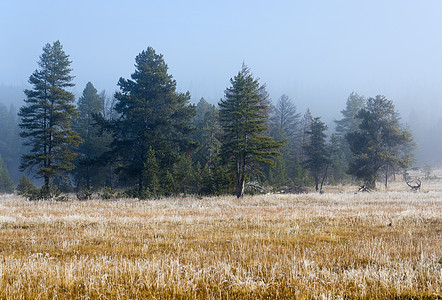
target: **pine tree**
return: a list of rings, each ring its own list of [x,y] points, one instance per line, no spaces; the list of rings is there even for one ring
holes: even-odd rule
[[[16,189],[17,189],[17,193],[26,197],[31,197],[31,195],[37,193],[37,189],[34,184],[30,181],[30,179],[23,174],[22,175],[22,176]]]
[[[398,168],[406,168],[410,162],[410,151],[414,146],[413,138],[410,132],[402,127],[399,116],[392,101],[388,99],[384,96],[379,95],[374,98],[368,98],[366,108],[360,110],[356,117],[361,120],[361,122],[358,129],[347,134],[346,137],[355,159],[350,163],[349,173],[364,181],[368,187],[375,188],[380,172],[385,172],[385,186],[387,187],[389,174],[398,171]]]
[[[273,171],[275,182],[272,182],[278,186],[286,185],[289,178],[294,179],[294,176],[296,164],[297,153],[298,134],[300,123],[300,115],[297,111],[296,106],[288,96],[282,95],[274,107],[270,120],[270,135],[277,141],[286,141],[280,150],[282,157],[276,158],[276,168],[274,173]],[[278,174],[279,172],[283,172],[283,174]]]
[[[310,109],[308,108],[300,122],[300,126],[298,134],[298,142],[297,144],[298,150],[297,152],[299,160],[302,164],[306,159],[306,154],[305,156],[304,146],[308,145],[309,141],[309,135],[306,133],[310,130],[313,119]]]
[[[143,172],[142,177],[143,175],[143,184],[145,191],[146,196],[156,196],[159,192],[160,187],[159,182],[159,168],[158,163],[155,156],[155,151],[150,147],[146,155],[146,160],[144,164]]]
[[[330,154],[330,178],[334,184],[335,183],[343,182],[348,175],[347,174],[348,165],[341,147],[341,142],[340,138],[338,138],[336,134],[332,134],[330,138],[329,146]]]
[[[358,112],[366,106],[366,99],[353,91],[349,96],[347,100],[345,109],[341,111],[342,119],[338,120],[335,120],[336,127],[335,129],[336,133],[337,151],[339,151],[339,156],[335,156],[335,167],[341,166],[342,170],[338,171],[341,173],[345,170],[346,172],[350,163],[351,163],[353,159],[353,155],[346,137],[348,133],[358,130],[361,120],[357,116]]]
[[[20,143],[19,130],[18,125],[16,120],[17,114],[15,107],[11,103],[9,110],[0,102],[0,155],[3,159],[10,174],[13,181],[18,181],[20,177],[19,169],[20,147]]]
[[[98,163],[98,157],[107,150],[107,146],[110,142],[110,136],[105,134],[100,134],[100,130],[95,121],[94,115],[99,114],[103,115],[104,109],[104,95],[99,95],[92,83],[88,82],[77,104],[79,114],[73,125],[74,129],[82,139],[82,142],[77,149],[78,156],[75,162],[76,167],[73,173],[78,187],[81,186],[89,190],[93,187],[98,187],[104,184],[106,172],[103,166]]]
[[[25,90],[25,105],[20,108],[19,115],[21,119],[20,126],[22,130],[20,136],[25,139],[24,145],[30,146],[30,153],[22,155],[21,170],[36,169],[36,175],[44,179],[44,187],[46,194],[50,193],[51,179],[62,176],[74,168],[73,161],[75,157],[73,149],[80,143],[81,139],[71,128],[71,124],[77,113],[74,103],[74,95],[65,89],[73,86],[70,66],[71,62],[63,50],[60,42],[56,41],[52,45],[48,44],[43,48],[43,52],[38,63],[39,67],[29,78],[32,89]]]
[[[120,163],[119,171],[130,179],[136,179],[140,194],[144,189],[143,171],[148,151],[151,147],[155,151],[155,155],[160,171],[160,184],[166,181],[168,185],[167,192],[171,186],[170,176],[173,172],[173,167],[182,153],[194,148],[194,144],[189,140],[188,136],[192,129],[190,122],[195,113],[195,107],[189,104],[190,93],[176,93],[176,81],[167,72],[168,68],[162,56],[155,53],[154,49],[150,47],[145,51],[141,52],[136,58],[135,71],[131,76],[132,79],[120,79],[118,84],[121,90],[114,95],[117,100],[114,108],[119,117],[107,125],[113,132],[114,139],[111,144],[113,157]]]
[[[0,157],[0,193],[12,193],[14,190],[14,185],[10,177],[10,175],[6,166],[1,156]]]
[[[273,157],[279,154],[276,150],[282,146],[283,142],[277,142],[272,138],[265,135],[267,128],[266,123],[268,119],[267,113],[268,107],[265,102],[267,100],[265,91],[265,87],[260,85],[257,79],[254,79],[247,66],[243,65],[242,69],[235,77],[230,80],[231,86],[225,90],[225,98],[219,102],[220,112],[219,110],[220,122],[224,132],[222,139],[222,145],[221,152],[225,162],[229,165],[234,174],[236,186],[236,196],[239,198],[243,196],[245,181],[252,175],[258,172],[259,163],[274,165]]]
[[[218,111],[215,105],[211,105],[202,97],[196,106],[196,114],[192,121],[193,126],[195,127],[195,131],[190,136],[193,140],[199,144],[197,149],[194,151],[193,156],[194,161],[199,162],[203,166],[207,165],[212,166],[215,160],[215,158],[218,154],[220,149],[220,144],[219,137],[221,133],[221,129],[218,118]]]
[[[306,167],[310,172],[314,180],[315,186],[316,191],[320,190],[319,185],[320,180],[325,178],[330,161],[329,154],[329,150],[326,141],[326,136],[325,131],[327,130],[327,126],[321,121],[319,117],[315,117],[312,121],[310,125],[310,129],[306,133],[308,137],[308,143],[303,146],[307,158],[304,163]],[[321,186],[322,189],[322,183]]]
[[[175,165],[173,174],[176,184],[177,191],[184,194],[188,193],[197,192],[196,185],[197,187],[196,181],[196,177],[192,160],[190,155],[181,155],[180,159]]]
[[[359,127],[361,120],[357,116],[358,112],[366,106],[366,99],[362,96],[361,96],[354,92],[352,92],[349,96],[347,100],[345,109],[341,111],[343,117],[339,120],[335,120],[336,126],[336,135],[341,138],[345,139],[345,135],[350,132],[356,131]]]

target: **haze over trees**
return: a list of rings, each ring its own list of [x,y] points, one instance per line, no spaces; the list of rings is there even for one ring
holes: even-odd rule
[[[2,178],[10,178],[12,173],[16,184],[21,175],[18,171],[18,154],[22,151],[21,170],[43,180],[42,193],[50,196],[52,185],[64,191],[98,191],[105,188],[110,196],[118,189],[124,196],[146,198],[183,193],[214,195],[230,193],[242,198],[248,186],[282,189],[312,186],[319,192],[324,184],[362,183],[372,186],[382,178],[386,185],[390,177],[409,166],[415,146],[410,132],[404,128],[392,101],[382,96],[367,99],[353,92],[348,98],[340,120],[336,120],[336,132],[330,132],[320,117],[313,117],[309,108],[301,115],[294,101],[284,94],[273,104],[265,88],[252,74],[245,64],[231,81],[218,105],[209,104],[203,97],[195,106],[190,103],[190,93],[177,92],[177,84],[169,72],[163,56],[150,47],[135,57],[135,70],[130,79],[121,78],[118,83],[119,90],[111,97],[107,98],[104,91],[99,93],[91,82],[87,83],[75,106],[74,95],[68,90],[73,87],[69,56],[63,50],[61,43],[57,41],[44,47],[37,70],[28,78],[32,88],[25,91],[26,101],[19,111],[22,145],[18,143],[18,129],[13,106],[8,110],[0,104],[0,122],[5,130],[0,131],[0,153],[4,161],[1,167]],[[10,179],[2,179],[2,189],[10,191]]]
[[[20,177],[19,166],[20,162],[19,157],[22,150],[21,147],[21,143],[19,135],[19,129],[17,125],[17,111],[14,105],[10,105],[9,109],[4,105],[0,102],[0,155],[4,161],[4,165],[7,169],[10,176],[14,181],[18,181]]]
[[[10,193],[14,191],[14,184],[11,178],[10,177],[9,172],[1,156],[0,157],[0,193]]]

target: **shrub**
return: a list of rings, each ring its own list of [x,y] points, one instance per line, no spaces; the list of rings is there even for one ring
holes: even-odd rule
[[[52,185],[51,184],[49,191],[46,188],[42,187],[32,192],[27,196],[28,200],[33,201],[52,200],[59,201],[63,201],[63,202],[68,200],[68,197],[61,192],[56,186]]]
[[[89,200],[92,199],[92,191],[88,190],[89,189],[85,189],[83,190],[82,190],[77,193],[76,194],[77,199],[81,201]]]
[[[23,174],[18,185],[16,189],[18,194],[28,198],[33,194],[37,192],[37,188],[35,186],[30,180],[30,179]]]
[[[115,191],[110,188],[111,187],[106,187],[102,192],[100,195],[100,196],[102,200],[106,200],[115,199],[116,198]]]

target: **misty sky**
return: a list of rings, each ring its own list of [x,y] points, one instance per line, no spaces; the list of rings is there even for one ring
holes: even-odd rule
[[[119,77],[128,78],[134,70],[134,57],[149,46],[163,54],[172,74],[177,81],[179,91],[190,91],[194,103],[202,97],[212,103],[218,102],[232,77],[240,70],[243,61],[250,67],[253,74],[265,83],[272,99],[276,100],[284,93],[293,99],[302,114],[309,106],[314,116],[321,116],[327,121],[340,117],[339,111],[343,109],[348,96],[353,90],[364,96],[385,95],[395,103],[405,122],[414,109],[423,120],[441,118],[442,107],[442,1],[407,1],[401,0],[377,1],[277,1],[114,1],[20,0],[8,1],[0,1],[0,85],[9,85],[26,88],[28,78],[37,67],[37,62],[45,44],[60,40],[66,53],[70,55],[76,86],[74,91],[78,98],[88,81],[92,82],[98,90],[106,90],[109,95],[116,91]]]

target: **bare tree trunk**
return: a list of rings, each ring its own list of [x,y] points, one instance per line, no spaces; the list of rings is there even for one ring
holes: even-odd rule
[[[142,175],[139,175],[138,178],[138,182],[139,186],[138,191],[138,195],[141,196],[144,188],[143,185],[143,179]]]
[[[326,169],[323,176],[320,187],[320,192],[322,192],[323,185],[325,180],[327,176],[329,166],[327,163]]]
[[[245,180],[244,176],[240,176],[240,178],[241,179],[237,180],[236,194],[237,198],[242,198],[244,193],[244,190]]]
[[[87,190],[90,190],[91,188],[90,168],[88,165],[86,168],[86,186]]]
[[[48,175],[45,175],[44,178],[44,184],[45,192],[48,196],[50,192],[50,179]]]

